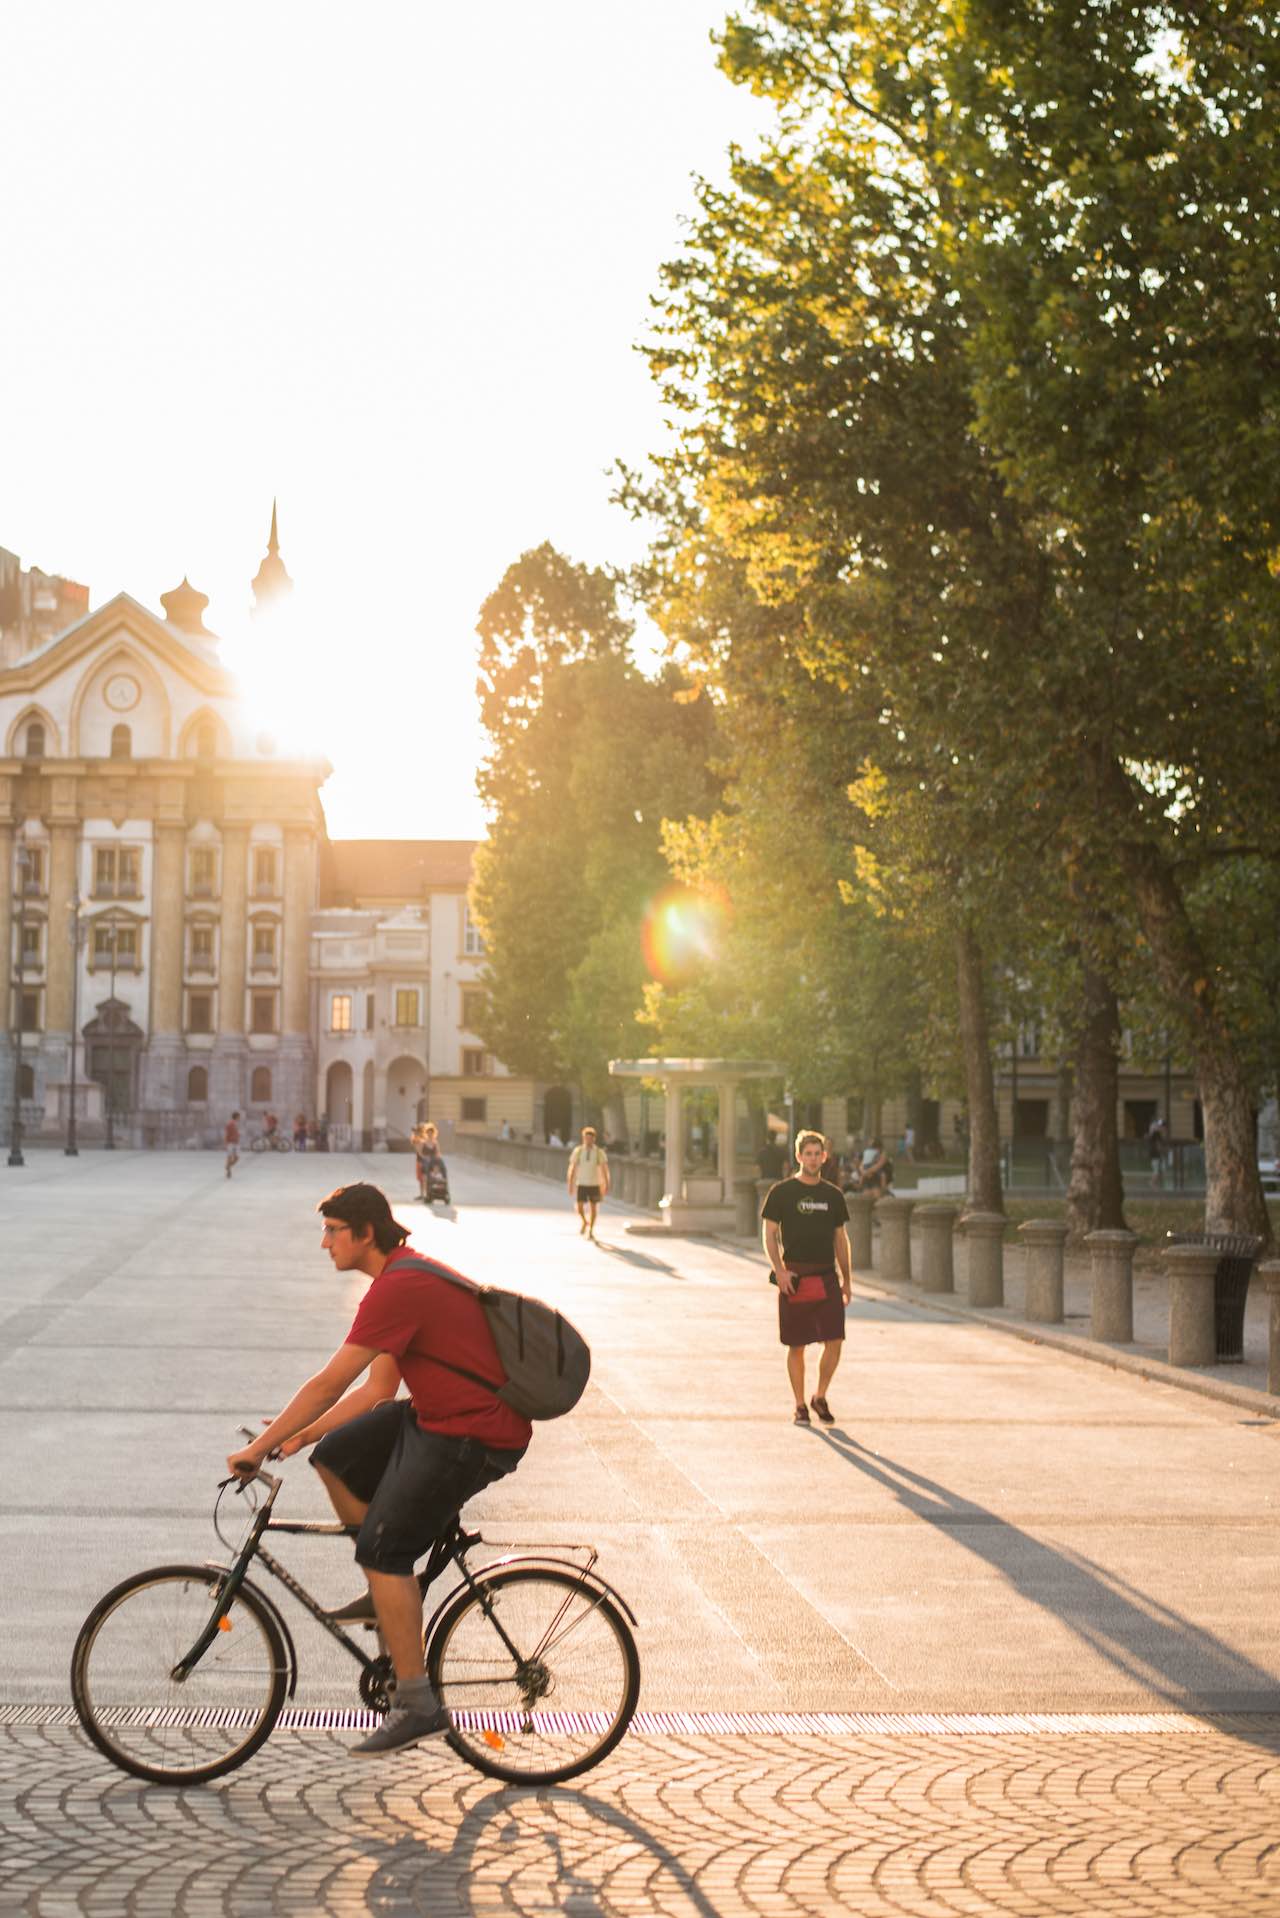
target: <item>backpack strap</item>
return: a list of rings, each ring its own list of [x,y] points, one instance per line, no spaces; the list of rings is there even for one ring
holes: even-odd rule
[[[483,1298],[486,1288],[476,1282],[417,1253],[406,1253],[402,1247],[399,1253],[394,1254],[383,1269],[384,1273],[402,1257],[412,1260],[426,1268],[429,1275],[444,1280],[469,1293],[478,1300]],[[501,1386],[467,1368],[462,1367],[433,1354],[423,1354],[424,1359],[467,1379],[496,1395],[502,1390]]]

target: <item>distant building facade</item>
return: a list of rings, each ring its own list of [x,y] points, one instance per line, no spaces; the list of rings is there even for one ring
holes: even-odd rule
[[[123,593],[90,614],[85,606],[70,623],[49,628],[50,608],[22,572],[29,616],[4,628],[9,649],[0,670],[0,950],[11,962],[0,995],[0,1136],[7,1138],[15,1093],[28,1139],[62,1137],[73,1102],[86,1143],[111,1132],[121,1144],[173,1146],[216,1141],[231,1110],[245,1113],[251,1133],[266,1112],[328,1119],[338,1138],[369,1149],[405,1144],[414,1122],[428,1114],[448,1131],[533,1123],[533,1089],[491,1058],[475,1030],[483,949],[466,904],[474,842],[329,841],[320,796],[328,763],[286,759],[253,727],[202,617],[208,600],[185,581],[162,598],[163,620]],[[252,586],[258,611],[290,590],[273,511],[268,550]]]

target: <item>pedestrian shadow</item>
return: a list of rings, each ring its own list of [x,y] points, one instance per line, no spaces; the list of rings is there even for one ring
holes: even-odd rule
[[[592,1240],[598,1250],[626,1263],[640,1268],[661,1271],[677,1278],[683,1277],[673,1265],[655,1257],[627,1248],[597,1239]]]
[[[1246,1727],[1249,1715],[1280,1711],[1280,1678],[1110,1570],[1069,1547],[1048,1545],[999,1515],[899,1463],[869,1449],[838,1426],[815,1434],[838,1456],[891,1493],[902,1507],[993,1568],[1020,1597],[1057,1619],[1101,1659],[1172,1706],[1190,1714],[1239,1714]],[[1269,1749],[1274,1749],[1274,1717],[1264,1735]]]
[[[364,1891],[366,1910],[386,1914],[490,1913],[498,1907],[516,1915],[554,1910],[578,1918],[604,1918],[621,1908],[608,1883],[613,1868],[626,1864],[629,1877],[635,1873],[637,1851],[651,1861],[643,1870],[644,1894],[658,1910],[663,1880],[702,1918],[722,1918],[722,1909],[697,1883],[693,1873],[673,1850],[636,1818],[614,1803],[568,1787],[519,1787],[506,1784],[468,1806],[446,1851],[426,1838],[407,1836],[387,1847],[364,1840],[365,1855],[377,1863]],[[515,1813],[530,1801],[553,1810],[560,1822],[539,1827],[521,1823]],[[586,1827],[590,1833],[579,1860],[566,1857],[562,1832],[582,1836]],[[594,1878],[583,1871],[583,1859],[598,1870]]]

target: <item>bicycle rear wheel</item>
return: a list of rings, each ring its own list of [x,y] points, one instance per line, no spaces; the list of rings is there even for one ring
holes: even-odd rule
[[[548,1567],[513,1567],[479,1575],[477,1592],[464,1590],[441,1617],[427,1647],[427,1672],[454,1724],[448,1741],[461,1756],[485,1774],[512,1782],[558,1782],[596,1765],[620,1740],[635,1710],[639,1689],[639,1657],[629,1625],[607,1594],[577,1574]]]
[[[73,1704],[85,1732],[104,1755],[129,1774],[161,1784],[197,1784],[218,1777],[245,1762],[265,1742],[284,1704],[289,1665],[279,1629],[254,1590],[242,1585],[204,1653],[181,1683],[172,1678],[173,1667],[191,1650],[210,1621],[226,1574],[208,1566],[174,1565],[144,1571],[118,1584],[98,1602],[80,1630],[72,1656],[71,1685]]]

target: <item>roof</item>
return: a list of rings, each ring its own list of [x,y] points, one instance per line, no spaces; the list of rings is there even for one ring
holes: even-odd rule
[[[327,840],[321,850],[320,907],[396,904],[422,900],[435,890],[465,890],[470,881],[472,860],[478,840],[415,840]]]

